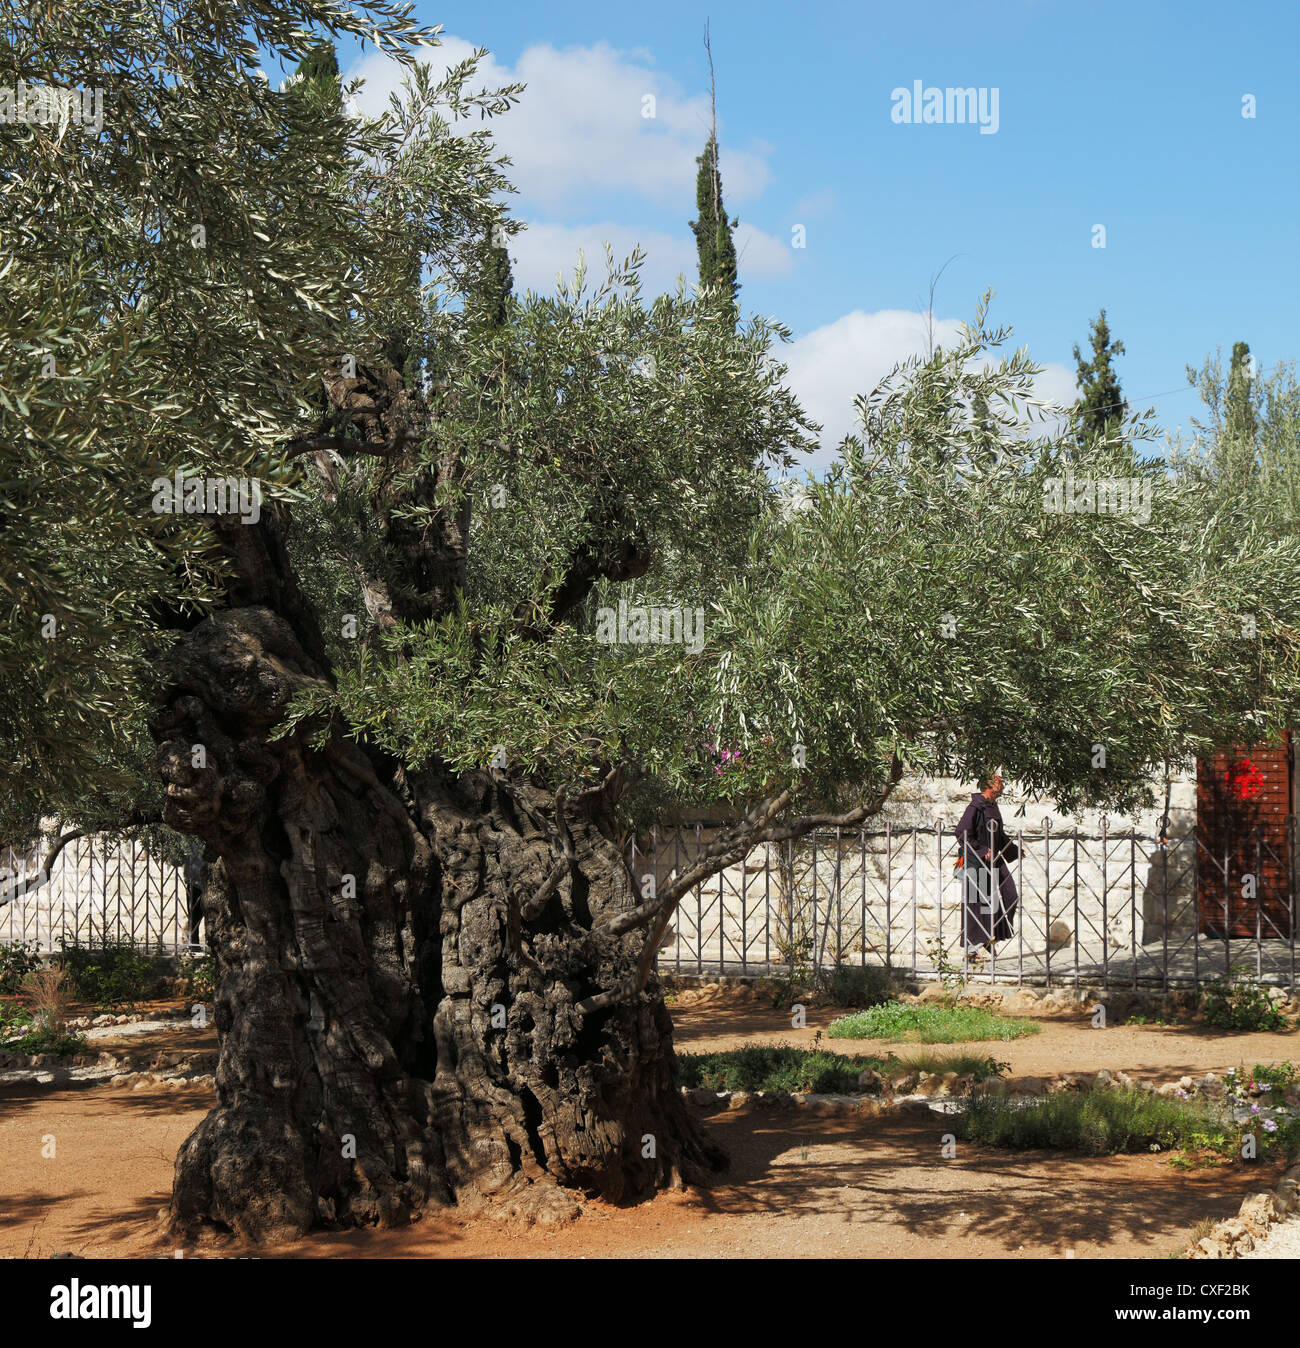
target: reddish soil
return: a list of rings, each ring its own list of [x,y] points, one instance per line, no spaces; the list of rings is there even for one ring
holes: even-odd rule
[[[709,1192],[670,1194],[623,1208],[592,1201],[578,1221],[560,1228],[518,1228],[495,1222],[467,1223],[440,1211],[408,1229],[318,1235],[293,1247],[255,1252],[293,1257],[726,1257],[1090,1257],[1161,1256],[1184,1248],[1197,1221],[1232,1216],[1244,1195],[1277,1183],[1278,1169],[1257,1166],[1178,1172],[1158,1154],[1090,1159],[1059,1153],[1014,1153],[960,1144],[953,1160],[939,1154],[946,1122],[939,1116],[897,1114],[862,1120],[814,1118],[792,1111],[744,1111],[712,1115],[707,1127],[732,1158],[731,1168]],[[167,1200],[175,1151],[212,1102],[209,1090],[171,1085],[125,1090],[96,1087],[0,1087],[0,1255],[38,1257],[63,1249],[92,1257],[174,1252],[158,1234],[158,1212]],[[1161,1078],[1300,1056],[1300,1035],[1212,1035],[1193,1029],[1133,1026],[1094,1031],[1082,1013],[1077,1021],[1043,1021],[1043,1033],[1025,1041],[959,1046],[1010,1061],[1015,1077],[1107,1068]],[[835,1012],[810,1009],[807,1029],[791,1031],[788,1017],[753,997],[684,995],[672,1007],[680,1048],[697,1051],[762,1041],[808,1044]],[[908,1051],[911,1046],[822,1040],[824,1046],[846,1052]],[[166,1047],[211,1042],[211,1030],[167,1035]],[[194,1253],[251,1253],[226,1241]],[[41,1156],[45,1137],[54,1137],[55,1157]]]
[[[1300,1030],[1272,1033],[1222,1032],[1195,1025],[1111,1025],[1096,1031],[1084,1010],[1071,1017],[1046,1018],[1026,1012],[1006,1012],[1016,1018],[1038,1021],[1042,1032],[1019,1040],[927,1045],[899,1041],[826,1039],[825,1028],[844,1010],[807,1006],[807,1026],[792,1030],[790,1012],[772,1007],[771,997],[742,987],[683,992],[670,1004],[677,1050],[695,1053],[721,1051],[759,1043],[811,1047],[820,1031],[822,1049],[858,1055],[923,1053],[991,1056],[1010,1064],[1010,1077],[1051,1077],[1065,1073],[1094,1073],[1102,1068],[1125,1071],[1136,1080],[1169,1080],[1184,1075],[1222,1074],[1227,1068],[1289,1060],[1300,1063]]]

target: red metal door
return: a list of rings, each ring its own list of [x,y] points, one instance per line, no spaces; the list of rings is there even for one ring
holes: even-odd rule
[[[1198,931],[1207,936],[1290,940],[1291,932],[1292,863],[1289,824],[1294,785],[1294,746],[1289,732],[1281,745],[1249,747],[1197,762],[1197,813]]]

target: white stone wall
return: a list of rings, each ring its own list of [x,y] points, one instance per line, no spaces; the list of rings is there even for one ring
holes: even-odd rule
[[[58,950],[60,936],[72,944],[96,945],[128,941],[157,948],[177,949],[188,944],[187,922],[188,902],[183,875],[177,867],[154,859],[136,842],[115,846],[98,838],[80,838],[68,844],[56,860],[49,880],[16,895],[0,908],[0,942],[34,942],[43,950]],[[48,846],[44,845],[24,856],[9,848],[0,849],[0,891],[8,890],[15,880],[33,875]]]
[[[793,939],[804,959],[814,951],[818,962],[834,962],[837,940],[844,958],[930,969],[939,941],[950,958],[961,958],[960,880],[952,868],[958,848],[951,834],[976,786],[951,779],[911,778],[901,783],[881,818],[840,836],[838,867],[833,836],[803,841],[793,850],[793,923],[787,896],[790,884],[788,860],[774,847],[761,846],[743,863],[709,880],[678,909],[672,939],[660,955],[661,967],[786,962]],[[1073,963],[1074,948],[1085,962],[1169,940],[1181,941],[1194,931],[1195,778],[1190,774],[1173,779],[1170,791],[1170,847],[1163,852],[1154,841],[1163,809],[1163,782],[1157,808],[1122,820],[1092,811],[1067,819],[1053,813],[1050,803],[1029,800],[1010,782],[1000,802],[1006,829],[1021,846],[1021,857],[1011,868],[1022,900],[1012,939],[999,947],[999,958],[1046,958]],[[686,830],[675,858],[682,864],[714,835]],[[661,882],[675,868],[673,849],[662,844],[654,869]],[[651,869],[646,858],[637,858],[638,872]],[[1093,838],[1073,839],[1071,830]]]

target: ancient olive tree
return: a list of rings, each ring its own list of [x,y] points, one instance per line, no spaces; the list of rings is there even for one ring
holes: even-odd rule
[[[1139,461],[1130,434],[1079,449],[1026,428],[1036,368],[978,316],[960,343],[905,368],[861,404],[862,427],[828,479],[792,495],[773,484],[811,434],[773,354],[781,328],[735,317],[721,292],[642,297],[636,255],[593,288],[582,272],[554,297],[499,298],[502,321],[484,322],[472,292],[504,184],[486,133],[459,124],[468,108],[502,111],[511,93],[470,96],[468,67],[436,80],[419,64],[390,114],[372,123],[272,91],[249,72],[261,47],[295,60],[318,40],[309,23],[365,34],[409,57],[417,34],[388,6],[257,3],[221,7],[230,23],[197,26],[198,4],[109,31],[130,6],[105,2],[29,25],[32,47],[6,53],[13,70],[42,60],[67,83],[95,66],[112,89],[100,138],[71,156],[46,126],[30,128],[38,179],[21,158],[4,161],[4,189],[22,227],[0,243],[14,288],[5,335],[25,334],[0,383],[6,458],[29,526],[0,552],[16,635],[0,651],[14,697],[13,751],[24,752],[19,715],[32,710],[54,757],[29,752],[24,818],[94,812],[83,796],[112,779],[121,809],[158,807],[170,828],[205,845],[207,937],[217,960],[218,1102],[179,1153],[171,1208],[176,1225],[281,1237],[320,1224],[394,1223],[436,1204],[556,1216],[582,1191],[615,1198],[705,1178],[721,1161],[675,1090],[670,1023],[652,957],[683,894],[757,845],[871,816],[910,765],[971,772],[993,762],[1064,800],[1132,801],[1162,758],[1279,719],[1296,694],[1299,550],[1258,537],[1203,489]],[[686,802],[727,804],[736,824],[658,888],[629,868],[628,831]],[[1148,520],[1051,506],[1064,473],[1148,484]],[[226,478],[258,483],[257,508],[216,510],[208,486]],[[65,353],[55,386],[30,366],[42,341]],[[139,770],[144,725],[156,748],[152,789]],[[1237,617],[1246,602],[1267,619],[1245,640]],[[49,210],[63,212],[63,234],[35,228]],[[40,637],[41,614],[55,613],[62,640]]]

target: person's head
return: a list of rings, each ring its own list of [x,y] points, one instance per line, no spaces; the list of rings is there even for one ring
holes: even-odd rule
[[[1003,779],[1000,773],[995,771],[980,781],[980,789],[987,799],[995,800],[1002,794],[1004,787]]]

